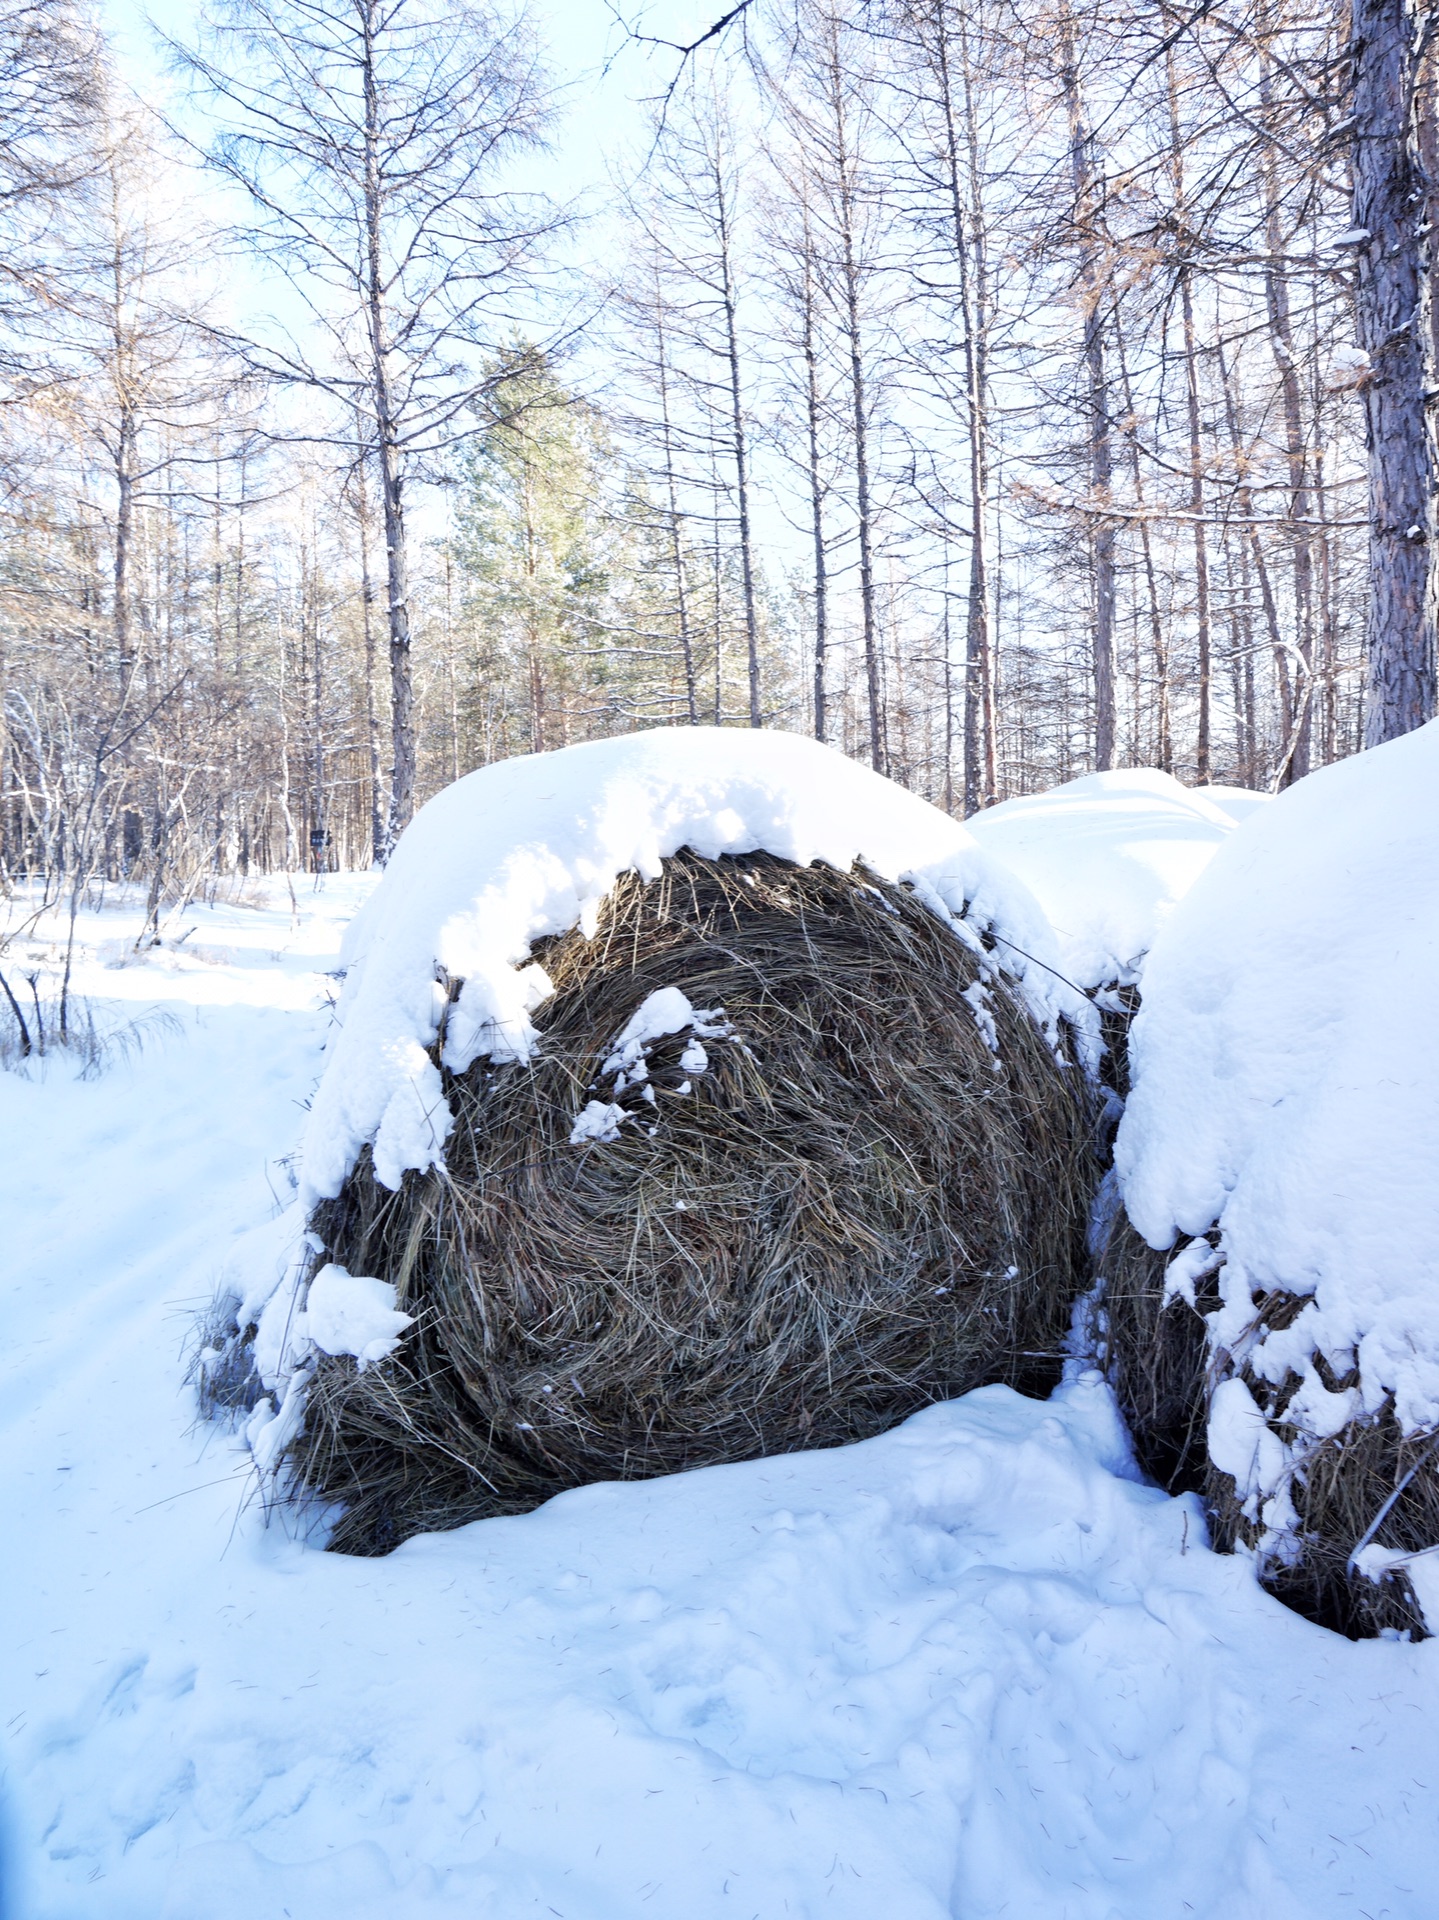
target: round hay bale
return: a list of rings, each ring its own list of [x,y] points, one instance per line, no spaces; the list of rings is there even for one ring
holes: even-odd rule
[[[994,964],[965,945],[904,886],[757,853],[711,859],[681,851],[651,883],[630,874],[612,892],[592,938],[574,930],[534,948],[556,990],[535,1016],[541,1044],[525,1065],[478,1060],[464,1074],[441,1073],[454,1121],[442,1167],[380,1185],[367,1151],[310,1222],[330,1261],[389,1282],[413,1321],[392,1357],[361,1369],[352,1358],[319,1355],[289,1463],[298,1484],[342,1509],[329,1544],[353,1553],[383,1553],[413,1533],[531,1508],[564,1488],[855,1440],[887,1429],[923,1405],[993,1381],[1040,1393],[1057,1381],[1072,1302],[1087,1284],[1084,1232],[1095,1171],[1091,1101],[1081,1072],[1060,1059]]]
[[[1212,1319],[1223,1303],[1211,1263],[1218,1231],[1157,1252],[1135,1231],[1121,1208],[1098,1261],[1101,1273],[1100,1359],[1128,1421],[1138,1461],[1170,1493],[1197,1492],[1205,1504],[1215,1549],[1253,1553],[1262,1584],[1292,1610],[1354,1639],[1400,1630],[1424,1639],[1430,1630],[1404,1563],[1412,1556],[1431,1553],[1439,1536],[1439,1449],[1434,1432],[1405,1433],[1395,1416],[1393,1399],[1323,1435],[1293,1408],[1304,1377],[1291,1367],[1276,1383],[1250,1364],[1268,1337],[1285,1332],[1311,1304],[1311,1297],[1277,1288],[1252,1298],[1253,1317],[1232,1345],[1214,1339]],[[1216,1389],[1228,1382],[1241,1382],[1288,1464],[1278,1498],[1286,1503],[1281,1550],[1273,1547],[1274,1513],[1211,1457],[1209,1434]],[[1329,1393],[1349,1393],[1361,1384],[1358,1367],[1336,1376],[1320,1354],[1313,1360]],[[1200,1271],[1190,1300],[1166,1280],[1178,1261]],[[1365,1550],[1378,1549],[1366,1571]]]
[[[1344,1633],[1439,1630],[1439,1036],[1430,1012],[1439,957],[1439,725],[1317,770],[1259,808],[1224,842],[1158,931],[1142,968],[1142,1002],[1129,1039],[1133,1082],[1115,1140],[1115,1189],[1125,1204],[1104,1260],[1110,1370],[1144,1462],[1165,1485],[1202,1491],[1216,1545],[1246,1552],[1265,1586],[1297,1610]]]

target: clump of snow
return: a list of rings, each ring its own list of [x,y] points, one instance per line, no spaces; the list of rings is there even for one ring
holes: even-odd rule
[[[972,817],[967,823],[980,845],[1014,871],[1036,897],[1054,927],[1066,976],[1083,989],[1134,983],[1160,926],[1248,812],[1267,804],[1267,796],[1232,787],[1185,788],[1170,775],[1154,769],[1138,768],[1087,775],[1038,794],[1011,800]]]
[[[635,1116],[618,1103],[618,1095],[637,1086],[652,1107],[656,1099],[649,1081],[649,1057],[656,1041],[687,1032],[691,1035],[679,1058],[680,1072],[693,1077],[708,1071],[709,1056],[700,1036],[711,1041],[736,1037],[722,1009],[696,1009],[682,990],[671,986],[650,992],[617,1037],[601,1068],[601,1077],[612,1079],[613,1100],[590,1099],[576,1120],[569,1137],[571,1145],[611,1142],[618,1138],[622,1122]],[[692,1092],[691,1078],[684,1078],[674,1090],[681,1095]]]
[[[602,1069],[607,1073],[617,1073],[635,1065],[649,1045],[658,1039],[684,1031],[694,1023],[696,1012],[688,998],[680,989],[671,986],[655,990],[646,997],[618,1037],[614,1049]]]
[[[1332,351],[1325,382],[1330,391],[1338,392],[1363,385],[1372,375],[1372,365],[1369,354],[1357,345],[1341,344]],[[1360,239],[1367,239],[1368,235],[1360,231]]]
[[[441,1161],[451,1118],[430,1051],[443,1032],[443,1064],[459,1073],[483,1055],[497,1062],[526,1060],[538,1038],[530,1016],[552,989],[531,954],[534,941],[578,926],[592,932],[603,901],[623,872],[656,878],[664,858],[686,846],[709,858],[761,849],[804,865],[820,859],[845,872],[858,860],[889,881],[903,879],[979,953],[989,942],[1051,1034],[1066,1019],[1092,1051],[1092,1012],[1059,974],[1052,933],[1032,894],[960,824],[927,803],[824,745],[771,730],[661,729],[498,763],[462,778],[423,808],[402,839],[378,888],[354,921],[346,940],[342,1027],[313,1107],[304,1145],[304,1195],[308,1203],[337,1193],[362,1147],[370,1143],[379,1181],[396,1188],[406,1169],[423,1170]],[[593,1114],[588,1129],[619,1124]]]
[[[1265,1382],[1301,1379],[1285,1419],[1319,1438],[1391,1400],[1405,1432],[1439,1424],[1439,1025],[1433,1012],[1439,971],[1439,725],[1309,775],[1230,838],[1160,932],[1145,967],[1143,1005],[1131,1031],[1132,1094],[1117,1137],[1116,1165],[1130,1219],[1155,1248],[1218,1227],[1220,1307],[1210,1319],[1211,1344]],[[1288,1461],[1261,1441],[1237,1379],[1216,1398],[1210,1452],[1245,1459],[1240,1491],[1281,1535],[1280,1483]],[[1288,1328],[1252,1330],[1256,1300],[1275,1289],[1310,1300]],[[1331,1392],[1314,1363],[1319,1354],[1339,1379],[1357,1367],[1361,1385]]]
[[[618,1139],[621,1125],[629,1115],[620,1104],[591,1099],[577,1118],[569,1136],[570,1145],[579,1145],[591,1142],[604,1143]]]
[[[681,989],[666,986],[649,994],[618,1037],[601,1070],[604,1076],[615,1076],[615,1091],[622,1091],[627,1084],[639,1084],[648,1078],[647,1060],[655,1041],[687,1031],[695,1035],[682,1053],[680,1064],[687,1072],[705,1072],[709,1057],[700,1040],[730,1038],[734,1032],[721,1009],[696,1009]]]
[[[351,1275],[344,1267],[330,1262],[318,1270],[310,1282],[300,1331],[325,1354],[354,1356],[361,1370],[393,1353],[405,1328],[413,1324],[413,1317],[396,1309],[396,1287],[372,1276]]]

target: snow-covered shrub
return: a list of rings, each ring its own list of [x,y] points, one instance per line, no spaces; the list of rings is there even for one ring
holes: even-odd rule
[[[1439,1037],[1434,1008],[1439,971],[1439,728],[1431,727],[1307,777],[1233,835],[1166,923],[1147,959],[1131,1050],[1133,1089],[1116,1141],[1116,1172],[1129,1222],[1118,1219],[1105,1260],[1110,1363],[1146,1463],[1170,1484],[1205,1484],[1220,1543],[1254,1553],[1267,1584],[1304,1611],[1351,1631],[1439,1622]]]
[[[953,820],[832,751],[781,734],[669,729],[496,766],[462,780],[420,814],[352,932],[339,1038],[313,1107],[303,1160],[312,1281],[292,1264],[268,1305],[247,1307],[267,1388],[249,1427],[261,1463],[289,1462],[296,1484],[345,1507],[331,1544],[373,1553],[417,1530],[529,1506],[570,1485],[846,1440],[882,1430],[926,1403],[993,1379],[1043,1389],[1057,1378],[1071,1303],[1087,1282],[1082,1236],[1093,1178],[1093,1011],[1054,971],[1051,934],[1032,900]]]

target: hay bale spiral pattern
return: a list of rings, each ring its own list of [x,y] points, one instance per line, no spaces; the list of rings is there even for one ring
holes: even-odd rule
[[[414,1322],[393,1358],[361,1371],[351,1359],[320,1356],[290,1465],[300,1484],[343,1509],[330,1545],[350,1552],[381,1553],[413,1533],[531,1507],[568,1487],[859,1439],[886,1429],[924,1405],[994,1380],[1041,1392],[1057,1379],[1072,1300],[1086,1286],[1084,1227],[1095,1170],[1091,1105],[1079,1070],[1063,1061],[997,972],[901,886],[757,854],[711,860],[681,852],[655,881],[621,880],[592,939],[573,931],[536,948],[556,990],[536,1017],[542,1041],[532,1061],[443,1075],[455,1122],[443,1167],[383,1188],[365,1155],[311,1222],[331,1261],[390,1281]],[[676,987],[708,1020],[645,1042],[640,1073],[620,1078],[615,1043],[648,995]]]

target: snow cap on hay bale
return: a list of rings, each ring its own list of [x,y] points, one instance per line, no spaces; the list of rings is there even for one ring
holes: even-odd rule
[[[967,823],[981,846],[1023,880],[1056,930],[1060,966],[1067,979],[1093,996],[1106,1044],[1104,1078],[1120,1096],[1127,1092],[1127,1029],[1138,1004],[1140,972],[1160,927],[1242,819],[1268,804],[1269,796],[1231,787],[1186,788],[1169,773],[1142,767],[1098,772],[986,809]]]
[[[1268,804],[1268,796],[1228,787],[1186,788],[1169,773],[1142,767],[1098,772],[987,809],[967,823],[981,847],[1023,880],[1057,931],[1061,967],[1068,979],[1086,990],[1133,987],[1159,928],[1242,818]]]
[[[1108,1364],[1144,1462],[1167,1486],[1204,1489],[1219,1545],[1252,1552],[1267,1586],[1302,1612],[1351,1633],[1439,1627],[1439,1027],[1433,1012],[1439,958],[1439,734],[1435,726],[1308,776],[1232,836],[1160,933],[1144,969],[1143,1005],[1130,1036],[1133,1088],[1115,1146],[1122,1203],[1103,1255]]]
[[[777,733],[669,729],[494,766],[460,781],[421,812],[351,934],[340,1034],[312,1111],[304,1164],[316,1271],[272,1379],[289,1390],[258,1451],[284,1454],[299,1483],[344,1507],[332,1545],[379,1552],[413,1532],[534,1505],[563,1487],[859,1438],[981,1380],[1049,1385],[1083,1273],[1082,1233],[1093,1169],[1084,1066],[1094,1064],[1091,1010],[1046,964],[1052,936],[1031,899],[946,816],[827,748]],[[280,1290],[261,1322],[292,1312]]]

